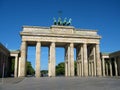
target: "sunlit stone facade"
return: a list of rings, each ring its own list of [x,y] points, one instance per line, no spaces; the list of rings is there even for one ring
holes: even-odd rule
[[[62,26],[54,25],[50,27],[26,26],[23,26],[23,30],[20,33],[22,39],[20,52],[21,54],[19,62],[19,71],[18,76],[21,77],[25,77],[26,75],[26,67],[27,51],[27,47],[32,45],[36,47],[36,56],[35,75],[36,77],[40,77],[41,76],[40,71],[41,63],[40,65],[41,49],[42,46],[46,46],[49,47],[49,53],[48,72],[48,76],[53,77],[51,76],[56,76],[55,70],[56,71],[55,67],[56,63],[56,55],[55,48],[58,47],[63,47],[65,50],[65,76],[74,76],[74,48],[76,48],[77,68],[77,76],[101,76],[102,74],[101,68],[100,49],[99,47],[100,41],[101,36],[98,35],[96,30],[89,30],[81,29],[77,29],[72,26]]]

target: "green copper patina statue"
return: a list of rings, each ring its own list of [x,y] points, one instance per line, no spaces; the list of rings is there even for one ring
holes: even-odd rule
[[[54,25],[57,25],[57,22],[55,18],[53,18],[54,20]]]
[[[71,23],[72,20],[71,17],[67,23],[67,25],[68,27]]]
[[[58,25],[62,25],[62,20],[59,16],[58,21]]]
[[[63,26],[65,26],[67,22],[66,19],[68,18],[65,18],[63,22]]]
[[[67,18],[64,18],[64,21],[62,23],[62,19],[59,17],[57,22],[56,18],[53,18],[54,22],[54,25],[67,26],[71,25],[72,18],[71,20],[71,17],[67,23]]]

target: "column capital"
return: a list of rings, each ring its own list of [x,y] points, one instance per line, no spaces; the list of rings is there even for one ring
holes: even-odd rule
[[[22,40],[21,42],[28,42],[26,40]]]
[[[41,41],[37,41],[37,43],[41,43]]]
[[[86,41],[85,43],[84,41],[83,45],[87,45]]]
[[[37,41],[36,44],[36,48],[40,46],[41,46],[41,42],[39,41]],[[38,45],[38,46],[37,47],[37,45]]]
[[[74,43],[70,43],[70,47],[73,47],[74,45]]]
[[[100,45],[100,43],[95,43],[95,45]]]
[[[55,45],[55,42],[51,42],[51,45]]]
[[[57,43],[54,41],[50,42],[53,43]]]
[[[74,42],[70,42],[70,44],[74,44]]]

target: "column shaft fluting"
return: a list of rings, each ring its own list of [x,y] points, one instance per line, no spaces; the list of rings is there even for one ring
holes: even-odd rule
[[[83,44],[81,47],[81,65],[82,65],[81,69],[82,67],[81,72],[81,76],[85,75],[84,74],[84,63],[83,59],[84,61],[83,56]]]
[[[56,72],[54,71],[56,71],[55,66],[56,61],[55,63],[56,59],[55,61],[55,42],[52,42],[50,46],[49,57],[49,76],[56,76]]]
[[[41,76],[40,73],[40,60],[41,48],[41,43],[39,42],[37,42],[36,47],[36,64],[35,69],[36,67],[35,71],[35,75],[36,77],[40,77]]]
[[[65,49],[65,76],[70,76],[70,59],[71,61],[70,56],[71,58],[70,53],[70,45],[68,44]]]
[[[72,42],[70,45],[70,76],[74,76],[74,44]]]
[[[94,67],[93,63],[94,62],[91,63],[92,69],[92,76],[94,75],[94,71],[93,68],[94,68],[93,65]]]
[[[93,50],[94,60],[94,76],[96,76],[96,55],[95,50],[95,46],[93,46]]]
[[[104,77],[105,75],[105,67],[104,58],[102,58],[102,69],[103,73],[102,71]]]
[[[115,59],[114,63],[115,65],[115,76],[118,76],[118,72],[117,65],[117,60],[115,56],[114,60]]]
[[[84,76],[88,76],[88,65],[87,52],[87,44],[85,42],[83,45],[83,52],[84,64]]]
[[[18,75],[18,56],[15,56],[15,60],[14,73],[14,77],[17,77]]]
[[[100,55],[99,44],[96,44],[96,54],[97,66],[97,76],[101,76],[101,64]]]
[[[21,48],[21,57],[20,64],[19,73],[19,77],[25,77],[26,75],[26,65],[27,51],[27,42],[26,41],[22,41]]]

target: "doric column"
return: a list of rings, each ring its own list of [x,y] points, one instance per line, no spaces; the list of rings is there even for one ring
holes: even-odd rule
[[[36,62],[35,71],[35,75],[36,77],[40,77],[40,60],[41,48],[41,43],[39,42],[37,42],[36,47]]]
[[[96,44],[96,54],[97,66],[97,76],[101,76],[101,64],[100,55],[99,44]]]
[[[84,61],[83,56],[84,58],[83,53],[83,44],[81,47],[81,76],[84,76],[84,62],[83,59]]]
[[[21,62],[21,57],[19,57],[18,64],[18,77],[20,77],[20,70],[21,66],[20,68],[21,64],[20,66]]]
[[[82,76],[82,62],[83,64],[82,59],[83,59],[82,52],[82,48],[80,44],[76,49],[77,53],[76,55],[77,61],[77,76]]]
[[[65,50],[65,76],[70,76],[70,45],[66,45]]]
[[[49,54],[48,67],[48,76],[51,77],[52,76],[51,67],[50,54],[50,47],[49,50]]]
[[[115,70],[115,76],[118,76],[117,64],[117,60],[115,56],[114,60]]]
[[[92,75],[93,76],[94,75],[93,66],[94,66],[92,61],[91,65],[92,69],[91,67]]]
[[[96,55],[95,50],[95,46],[93,46],[93,50],[94,60],[94,66],[93,64],[94,68],[94,76],[96,76]]]
[[[18,56],[15,56],[15,60],[14,73],[14,77],[17,77],[18,75]]]
[[[102,56],[102,71],[104,77],[105,75],[105,67],[104,58]]]
[[[55,43],[53,41],[52,46],[52,59],[51,57],[52,63],[52,76],[56,76],[56,63],[55,54],[56,56],[55,47]]]
[[[79,58],[80,60],[80,50],[79,45],[76,49],[76,58],[77,70],[77,76],[80,76],[80,73],[79,70],[80,72],[79,68],[80,69],[79,65],[80,61]]]
[[[55,67],[55,60],[56,62],[55,57],[55,42],[52,42],[50,46],[50,48],[49,55],[50,53],[49,60],[49,76],[56,76],[55,70],[56,72]]]
[[[70,76],[74,76],[74,44],[72,43],[70,43]]]
[[[114,76],[112,74],[112,62],[111,59],[109,63],[110,67],[110,76]]]
[[[75,44],[71,43],[67,45],[65,49],[65,76],[74,76],[74,45]]]
[[[19,77],[25,77],[26,75],[26,65],[27,51],[27,42],[26,41],[22,41],[21,48],[21,58],[19,72]]]
[[[87,51],[87,44],[85,42],[83,45],[83,53],[84,65],[84,76],[88,76],[88,64]]]

